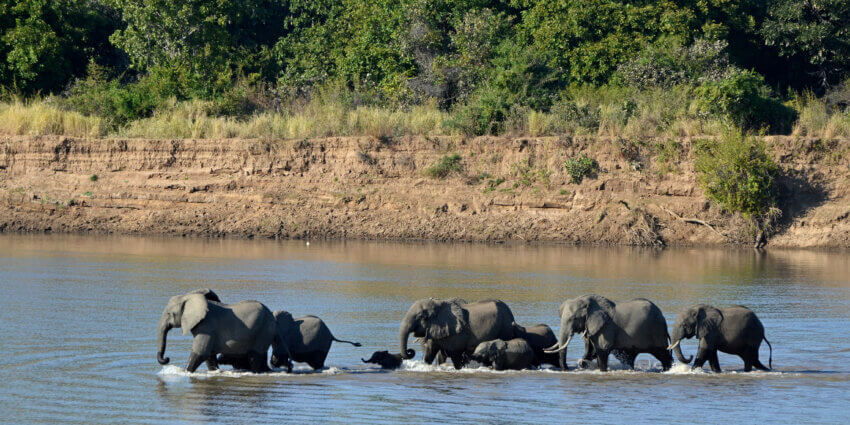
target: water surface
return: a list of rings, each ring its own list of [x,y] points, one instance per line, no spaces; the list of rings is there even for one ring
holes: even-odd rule
[[[12,423],[199,423],[279,423],[283,422],[394,423],[590,422],[647,424],[660,422],[753,423],[846,423],[850,404],[850,253],[838,252],[675,249],[660,251],[631,249],[346,242],[289,242],[101,237],[0,235],[0,420]],[[692,373],[682,366],[663,374],[652,357],[641,354],[635,371],[561,373],[551,370],[497,373],[475,368],[458,371],[408,361],[403,370],[387,373],[364,365],[358,360],[381,348],[397,351],[398,321],[413,301],[423,297],[499,298],[509,303],[519,323],[557,325],[557,307],[563,299],[595,291],[618,301],[641,296],[655,301],[671,322],[682,308],[697,302],[747,305],[759,314],[773,347],[774,372],[744,374],[739,358],[720,354],[724,374]],[[363,342],[363,348],[335,343],[327,360],[328,369],[314,374],[303,364],[292,374],[256,375],[228,372],[185,374],[191,338],[174,329],[169,336],[168,354],[173,364],[162,368],[155,360],[157,320],[169,297],[200,287],[213,287],[225,302],[256,298],[273,309],[321,316],[338,337]],[[572,365],[581,353],[580,341],[572,342],[568,357]],[[685,354],[694,354],[695,342],[683,342]],[[767,364],[768,348],[762,346],[762,361]]]

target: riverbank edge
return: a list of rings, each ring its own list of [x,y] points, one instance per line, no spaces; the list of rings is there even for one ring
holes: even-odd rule
[[[755,235],[742,217],[725,213],[705,199],[696,181],[691,150],[692,138],[647,138],[638,141],[607,137],[442,137],[408,136],[398,138],[340,137],[288,140],[231,139],[205,140],[90,139],[55,136],[0,136],[0,231],[255,238],[548,243],[580,245],[689,246],[751,245]],[[764,138],[784,173],[780,183],[780,205],[784,213],[776,233],[770,236],[767,246],[794,248],[850,248],[850,140],[773,136]],[[563,163],[585,153],[601,166],[596,175],[574,184]],[[443,179],[435,177],[434,166],[453,156],[459,158]]]

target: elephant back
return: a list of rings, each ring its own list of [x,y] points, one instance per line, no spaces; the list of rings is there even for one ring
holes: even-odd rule
[[[515,333],[514,324],[515,320],[511,310],[502,300],[484,300],[462,306],[466,317],[476,345],[481,342],[495,339],[508,340],[514,338]]]
[[[668,333],[666,320],[658,306],[649,300],[640,298],[625,302],[618,303],[612,318],[622,331],[624,340],[620,343],[633,345],[640,348],[649,348],[666,347],[668,343]]]

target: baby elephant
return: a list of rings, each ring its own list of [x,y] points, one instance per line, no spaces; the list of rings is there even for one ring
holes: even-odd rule
[[[360,359],[364,363],[372,363],[379,364],[382,369],[396,369],[400,367],[403,361],[403,357],[400,353],[394,354],[387,351],[375,351],[369,359]],[[408,359],[414,357],[415,353],[414,349],[408,349],[406,354]]]
[[[527,369],[534,365],[539,364],[535,357],[534,351],[526,340],[519,338],[515,338],[508,341],[500,340],[493,340],[480,343],[476,348],[471,356],[472,359],[477,361],[488,367],[492,366],[496,370],[512,369],[517,370]]]
[[[700,340],[693,367],[700,369],[707,360],[713,372],[721,372],[716,351],[740,356],[744,362],[745,371],[749,372],[754,367],[761,370],[770,370],[759,361],[759,348],[763,339],[770,348],[770,359],[769,364],[772,369],[772,348],[765,336],[763,325],[753,311],[743,306],[732,306],[720,309],[704,304],[698,304],[687,309],[678,316],[672,328],[671,337],[672,344],[667,348],[673,350],[680,362],[687,364],[692,360],[683,356],[680,344],[682,339],[696,336]]]

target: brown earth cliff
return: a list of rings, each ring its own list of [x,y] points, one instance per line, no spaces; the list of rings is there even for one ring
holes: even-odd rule
[[[586,137],[511,138],[405,137],[389,140],[370,137],[344,137],[280,141],[248,140],[143,140],[83,139],[54,136],[0,138],[0,232],[68,232],[280,238],[334,238],[465,241],[529,241],[615,245],[703,245],[752,244],[753,231],[744,219],[722,211],[703,196],[694,175],[690,139],[646,140],[636,143],[614,138]],[[783,216],[768,243],[768,247],[850,247],[850,141],[768,136],[767,143],[783,170],[779,194]],[[599,161],[600,173],[577,184],[571,183],[563,162],[583,152]],[[447,154],[459,154],[461,169],[441,179],[427,177],[425,170]]]

